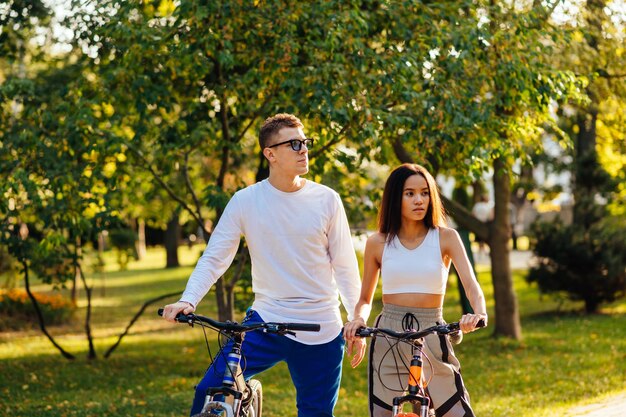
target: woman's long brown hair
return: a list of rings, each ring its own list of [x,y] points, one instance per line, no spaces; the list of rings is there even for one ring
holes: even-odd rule
[[[430,198],[428,207],[424,222],[428,228],[443,227],[447,225],[444,208],[441,199],[437,185],[433,177],[423,166],[416,164],[410,164],[406,163],[394,169],[389,176],[386,182],[378,218],[379,232],[385,234],[387,242],[391,242],[398,233],[401,227],[402,217],[401,209],[402,207],[402,199],[405,183],[408,178],[413,175],[421,175],[426,181],[429,190]]]

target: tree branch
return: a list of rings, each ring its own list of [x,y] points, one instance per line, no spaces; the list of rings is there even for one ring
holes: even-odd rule
[[[413,159],[404,146],[401,141],[400,136],[396,136],[392,143],[392,147],[397,158],[403,163],[414,163]]]
[[[143,305],[140,309],[131,320],[124,331],[119,337],[116,343],[111,346],[104,355],[104,358],[108,358],[121,342],[122,338],[127,335],[130,329],[143,313],[147,307],[156,302],[166,298],[172,297],[183,293],[180,291],[163,295],[150,300],[143,304]]]
[[[310,153],[309,159],[311,160],[320,155],[324,153],[333,146],[343,140],[343,135],[347,129],[350,125],[350,122],[347,122],[337,134],[334,139],[326,144],[321,148],[317,149],[311,155]]]
[[[477,218],[468,210],[462,205],[450,199],[443,195],[441,195],[446,211],[460,227],[472,232],[481,240],[487,241],[489,236],[489,223],[483,222]]]
[[[21,263],[23,267],[25,284],[25,288],[28,295],[32,303],[38,318],[38,323],[41,330],[44,334],[55,347],[59,350],[63,357],[67,359],[71,360],[75,359],[75,356],[64,350],[55,340],[48,332],[45,326],[44,318],[38,303],[36,299],[30,289],[29,272],[28,263],[24,260],[22,260]]]
[[[238,143],[260,115],[264,112],[267,105],[274,96],[275,92],[275,89],[271,94],[267,95],[264,101],[258,109],[253,114],[248,124],[237,136],[233,142]]]
[[[179,197],[165,181],[161,178],[141,151],[138,150],[128,142],[124,142],[127,147],[144,163],[144,167],[149,170],[153,177],[170,196],[173,199],[181,205],[196,221],[204,229],[204,223],[203,225],[202,220],[197,213],[193,211],[183,199]]]
[[[84,287],[87,299],[87,306],[85,322],[85,331],[88,339],[89,351],[88,355],[88,359],[95,359],[97,357],[93,341],[90,322],[91,316],[91,293],[92,289],[88,286],[86,281],[81,267],[76,259],[75,267],[78,274]]]
[[[205,227],[205,222],[202,216],[201,211],[201,205],[196,193],[191,183],[188,166],[189,166],[189,156],[192,151],[191,149],[189,152],[185,152],[184,158],[184,162],[183,166],[182,171],[186,186],[193,199],[196,208],[196,212],[198,216],[198,220],[200,221],[199,226],[203,231],[204,236],[202,237],[206,238],[209,234]]]
[[[481,221],[476,217],[462,205],[448,198],[442,194],[441,197],[445,208],[447,212],[455,221],[460,227],[470,231],[475,234],[479,239],[488,240],[489,232],[489,224]],[[396,156],[403,163],[415,163],[406,149],[398,137],[396,137],[392,145]]]
[[[603,69],[596,69],[596,73],[602,78],[611,79],[626,78],[626,73],[622,74],[609,74],[609,72]]]

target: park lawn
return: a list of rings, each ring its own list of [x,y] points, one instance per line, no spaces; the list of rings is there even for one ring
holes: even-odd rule
[[[37,330],[0,334],[0,416],[181,416],[187,413],[194,386],[208,365],[208,358],[201,330],[167,323],[155,316],[156,305],[148,309],[108,360],[101,357],[144,302],[159,295],[181,290],[199,253],[196,249],[181,248],[182,268],[162,269],[163,251],[153,249],[145,261],[131,263],[129,271],[119,272],[111,263],[104,274],[89,276],[94,288],[93,325],[99,359],[91,361],[86,359],[87,346],[80,319],[71,325],[49,329],[65,349],[77,355],[74,361],[66,361]],[[478,416],[563,416],[568,407],[589,402],[598,397],[623,390],[626,385],[626,300],[605,307],[603,314],[587,316],[576,313],[583,307],[581,303],[561,302],[539,296],[536,289],[525,283],[522,271],[515,271],[514,277],[520,308],[524,337],[522,342],[492,338],[490,328],[468,335],[456,349],[474,408]],[[285,366],[280,365],[260,376],[264,389],[264,417],[295,416],[294,392]],[[365,362],[356,369],[351,369],[346,358],[340,395],[335,414],[339,417],[367,415],[367,379]],[[455,278],[451,277],[444,315],[448,321],[458,319],[460,312]],[[488,269],[479,269],[478,274],[492,312],[493,294]],[[200,314],[215,315],[211,293],[199,307]],[[218,347],[215,334],[208,333],[212,352],[216,354]],[[381,308],[378,295],[374,310]]]

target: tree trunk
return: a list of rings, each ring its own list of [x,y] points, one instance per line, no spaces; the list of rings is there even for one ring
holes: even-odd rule
[[[455,273],[457,277],[457,281],[460,300],[460,304],[462,309],[462,314],[468,314],[473,313],[473,309],[468,299],[462,283],[458,274],[455,268],[453,267]],[[471,248],[471,244],[469,236],[469,232],[465,229],[457,229],[463,243],[471,265],[471,269],[475,271],[475,265],[473,255]]]
[[[510,226],[508,205],[510,201],[510,175],[505,162],[501,157],[494,161],[494,174],[493,178],[495,203],[494,210],[494,219],[490,229],[489,237],[487,241],[490,249],[492,276],[492,281],[494,289],[495,309],[495,328],[494,335],[510,337],[516,339],[521,339],[521,328],[517,300],[513,284],[510,265],[510,254],[508,243],[510,236]]]
[[[229,290],[224,281],[223,276],[215,283],[216,296],[218,311],[218,318],[220,321],[233,320],[234,318],[234,290]]]
[[[577,124],[579,129],[575,139],[575,156],[576,160],[574,165],[573,192],[574,201],[573,214],[573,222],[586,231],[598,220],[595,214],[595,196],[599,185],[595,178],[598,164],[596,150],[596,137],[597,111],[594,106],[578,116]]]
[[[99,232],[97,238],[97,268],[98,274],[101,279],[101,297],[105,297],[106,293],[106,278],[104,257],[104,253],[106,244],[105,239],[103,232]]]
[[[80,280],[82,282],[85,292],[87,302],[86,311],[85,322],[84,326],[89,348],[87,356],[89,360],[93,360],[97,358],[91,327],[92,297],[92,288],[88,286],[87,282],[84,276],[79,260],[82,259],[82,241],[80,237],[76,237],[75,242],[74,267],[74,281]]]
[[[137,261],[144,259],[146,255],[146,247],[145,224],[145,220],[140,217],[137,221],[137,230],[136,228],[137,236],[137,240],[135,244],[136,248]]]
[[[70,299],[73,306],[77,306],[78,293],[77,284],[77,280],[78,278],[75,274],[72,278],[71,288],[70,293]]]
[[[232,290],[229,291],[228,287],[224,281],[224,277],[222,277],[216,282],[215,287],[218,315],[219,321],[234,320],[234,294]],[[229,157],[228,159],[229,152],[228,148],[222,148],[222,163],[220,171],[217,181],[217,184],[222,190],[224,185],[224,179],[226,171],[226,167],[229,165]],[[216,216],[214,224],[217,225],[224,209],[218,208],[216,211]]]
[[[595,314],[599,312],[599,308],[600,304],[597,297],[593,296],[584,299],[585,305],[585,312],[588,314]]]
[[[75,356],[70,353],[66,351],[61,347],[47,330],[41,310],[37,301],[30,289],[29,272],[28,264],[22,260],[21,263],[23,267],[25,286],[26,291],[32,303],[34,308],[37,315],[39,325],[42,332],[48,339],[53,345],[61,354],[65,358],[71,360],[75,359]]]
[[[179,218],[179,213],[176,209],[167,225],[167,227],[164,238],[164,243],[166,251],[166,268],[174,268],[180,266],[178,256],[178,249],[180,229]]]
[[[91,323],[92,303],[91,298],[92,292],[92,288],[89,287],[85,278],[77,257],[75,267],[76,271],[75,276],[79,277],[84,287],[87,301],[86,315],[85,320],[85,331],[88,341],[89,350],[88,355],[88,359],[93,360],[97,358],[93,337],[91,329]],[[77,248],[79,247],[80,243],[80,239],[77,239]],[[77,249],[77,255],[79,253]]]

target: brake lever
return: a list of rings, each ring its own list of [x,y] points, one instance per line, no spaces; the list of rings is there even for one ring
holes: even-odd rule
[[[357,330],[356,334],[357,336],[362,337],[369,337],[375,335],[375,333],[372,329],[365,327],[361,327]]]
[[[284,326],[279,325],[275,324],[268,324],[267,327],[263,328],[264,333],[270,333],[282,335],[291,335],[295,337],[296,333],[292,331],[285,329]]]
[[[194,318],[193,314],[183,315],[185,314],[179,313],[179,315],[177,315],[176,320],[177,321],[181,323],[185,323],[192,327],[194,327]],[[184,316],[184,320],[183,318]]]
[[[451,334],[460,331],[460,329],[451,329],[446,325],[441,325],[438,330],[437,333],[442,334]]]
[[[277,325],[273,323],[266,323],[262,330],[263,330],[264,333],[279,333],[284,329],[282,329]]]

